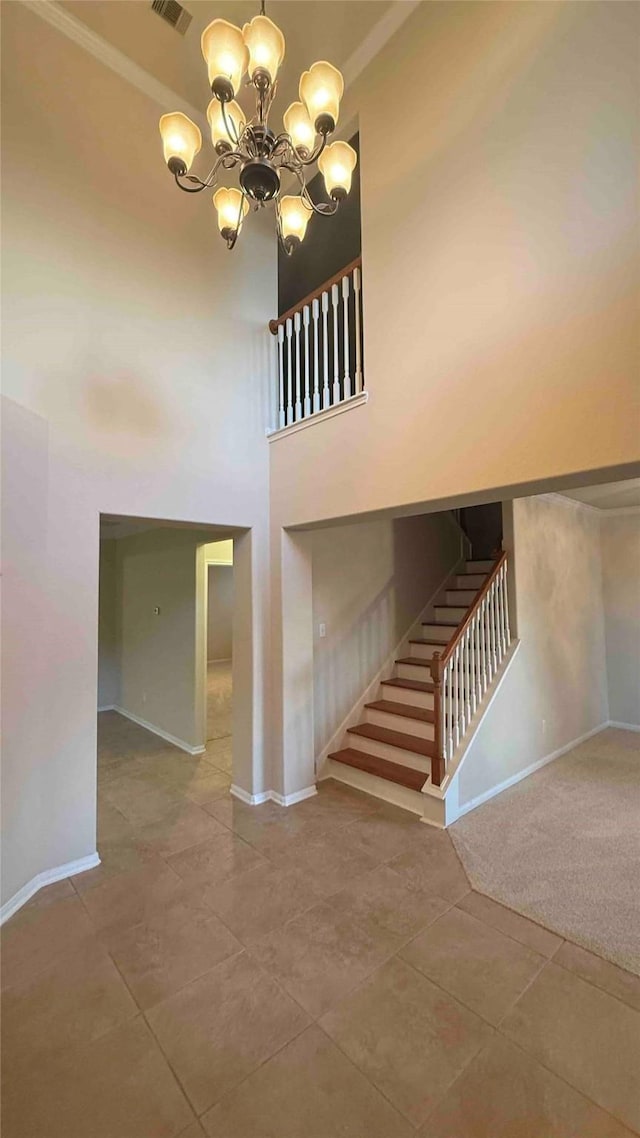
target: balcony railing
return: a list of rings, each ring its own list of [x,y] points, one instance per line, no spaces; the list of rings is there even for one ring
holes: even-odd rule
[[[278,318],[271,321],[268,328],[277,338],[278,413],[276,429],[281,429],[343,404],[364,391],[362,323],[362,281],[361,258],[358,257],[333,277]]]

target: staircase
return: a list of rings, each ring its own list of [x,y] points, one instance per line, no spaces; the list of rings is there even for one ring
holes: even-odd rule
[[[508,649],[510,639],[507,598],[506,553],[494,560],[471,560],[448,582],[421,626],[421,634],[408,640],[409,653],[395,660],[394,675],[382,681],[376,699],[364,705],[364,721],[347,729],[344,748],[329,754],[325,774],[423,814],[424,794],[436,786],[442,802],[455,755],[490,684],[495,679]]]

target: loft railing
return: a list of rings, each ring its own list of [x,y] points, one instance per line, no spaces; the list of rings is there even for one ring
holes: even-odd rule
[[[436,752],[432,764],[432,783],[441,785],[456,749],[464,738],[473,717],[507,653],[510,643],[507,579],[507,553],[503,552],[497,561],[459,628],[443,654],[434,653],[430,665],[434,689],[434,732]]]
[[[278,430],[349,400],[364,391],[362,327],[362,280],[361,261],[358,257],[281,316],[269,322],[269,329],[277,338],[278,412]]]

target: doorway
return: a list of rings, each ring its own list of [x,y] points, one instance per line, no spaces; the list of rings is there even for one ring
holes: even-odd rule
[[[204,550],[206,573],[206,742],[207,752],[221,769],[231,772],[232,761],[233,651],[233,619],[234,597],[233,566],[233,540],[206,543]]]

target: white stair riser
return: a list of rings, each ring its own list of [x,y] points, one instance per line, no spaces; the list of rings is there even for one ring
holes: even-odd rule
[[[348,732],[346,742],[347,746],[366,753],[425,773],[425,779],[431,770],[430,760],[424,757],[380,741],[364,737]]]
[[[468,610],[468,606],[463,605],[458,607],[452,608],[435,607],[435,617],[436,621],[455,623],[459,623],[466,617]]]
[[[410,645],[410,656],[430,660],[436,651],[440,651],[441,656],[446,645],[446,641],[442,643],[442,646],[430,644],[420,644],[415,642]],[[428,674],[423,677],[427,682],[431,682],[431,675]],[[410,677],[413,678],[420,678],[418,677]]]
[[[366,708],[366,722],[395,731],[404,731],[423,738],[433,740],[434,736],[433,724],[401,716],[371,708]]]
[[[398,688],[393,685],[382,684],[380,691],[380,698],[406,705],[418,707],[433,710],[433,693],[416,691],[411,689]],[[423,678],[423,682],[430,682],[430,678]]]
[[[476,574],[469,576],[456,576],[456,587],[465,589],[472,588],[479,590],[483,585],[486,579],[487,574]]]
[[[426,796],[419,791],[415,791],[339,762],[328,760],[325,767],[325,777],[329,777],[360,790],[419,815],[423,814],[424,808],[431,809],[433,803],[441,806],[437,799],[426,800]]]
[[[468,607],[472,605],[477,595],[478,590],[472,589],[468,589],[463,592],[457,591],[447,591],[446,596],[446,601],[447,605],[464,605]]]
[[[396,673],[398,678],[416,680],[420,682],[432,682],[430,670],[421,666],[406,664],[396,664]]]
[[[429,623],[423,623],[421,627],[421,634],[423,638],[437,640],[446,646],[455,633],[457,626],[444,628],[441,624]]]
[[[488,574],[494,567],[494,560],[478,560],[474,561],[466,561],[466,571],[469,573],[479,573]]]

